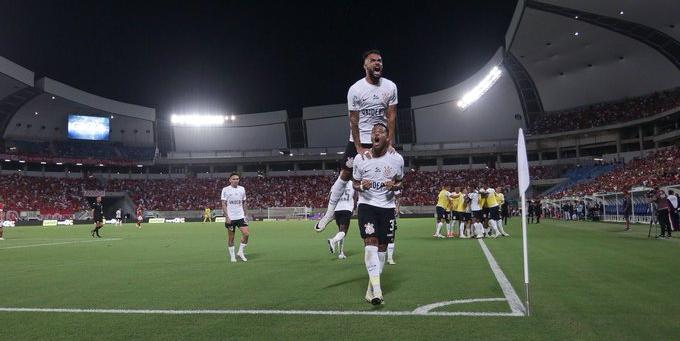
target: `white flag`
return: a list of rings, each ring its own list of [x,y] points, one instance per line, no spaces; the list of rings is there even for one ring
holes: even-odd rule
[[[523,196],[529,186],[530,180],[529,168],[528,164],[526,148],[523,131],[522,128],[519,128],[518,136],[517,149],[517,159],[518,175],[519,191]]]

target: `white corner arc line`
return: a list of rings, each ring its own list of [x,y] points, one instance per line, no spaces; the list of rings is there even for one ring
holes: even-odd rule
[[[0,248],[0,250],[12,249],[25,248],[45,246],[61,245],[79,243],[87,243],[98,242],[113,241],[122,240],[122,238],[105,238],[101,239],[87,240],[82,240],[63,242],[52,243],[34,244],[14,246],[4,247]]]
[[[488,248],[482,239],[477,239],[495,276],[508,302],[513,313],[524,315],[526,310],[519,297],[509,281],[503,272]]]
[[[506,298],[482,298],[478,299],[466,299],[450,301],[440,302],[430,304],[416,308],[413,312],[415,314],[428,314],[432,310],[440,307],[457,304],[462,304],[480,302],[508,301]]]
[[[151,310],[147,309],[90,309],[68,308],[22,308],[0,307],[0,312],[25,312],[48,313],[78,313],[111,314],[145,314],[168,315],[232,315],[239,314],[262,315],[326,315],[335,316],[342,315],[349,316],[353,315],[358,316],[501,316],[508,317],[523,316],[523,313],[493,312],[433,312],[421,314],[410,311],[326,311],[304,310],[175,310],[155,309]]]

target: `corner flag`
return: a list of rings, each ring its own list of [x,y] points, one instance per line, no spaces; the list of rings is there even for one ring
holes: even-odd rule
[[[523,242],[524,277],[525,291],[526,315],[530,317],[529,275],[528,258],[527,236],[526,223],[526,200],[525,195],[530,183],[530,176],[525,141],[523,131],[520,127],[518,132],[517,153],[517,159],[518,181],[522,207],[521,214]]]

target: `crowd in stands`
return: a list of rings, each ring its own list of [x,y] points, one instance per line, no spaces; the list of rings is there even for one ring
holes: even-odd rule
[[[661,186],[680,184],[680,147],[675,146],[667,149],[657,151],[644,158],[634,160],[612,171],[601,175],[589,181],[579,183],[572,187],[566,188],[549,196],[555,198],[560,198],[566,196],[575,196],[590,195],[594,193],[609,192],[621,192],[625,190],[629,190],[633,187],[640,186],[648,187]]]
[[[13,210],[18,212],[23,211],[40,211],[41,215],[48,215],[55,214],[70,215],[78,211],[87,206],[87,202],[83,195],[83,190],[92,188],[97,186],[95,179],[72,179],[45,177],[31,177],[14,174],[16,175],[6,175],[0,176],[0,194],[5,205],[5,211]]]
[[[528,130],[532,134],[548,134],[602,126],[616,123],[629,121],[654,115],[680,106],[680,88],[673,89],[644,96],[631,98],[616,102],[602,103],[574,109],[546,113],[533,118]]]

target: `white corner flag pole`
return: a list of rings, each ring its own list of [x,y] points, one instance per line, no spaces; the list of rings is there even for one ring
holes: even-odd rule
[[[527,212],[526,207],[526,192],[529,186],[530,180],[529,170],[523,130],[520,128],[518,133],[517,152],[518,181],[519,185],[519,190],[521,197],[521,202],[522,208],[521,213],[523,246],[524,278],[525,290],[526,315],[530,317],[530,301],[529,278],[528,253],[527,239],[526,216]]]

